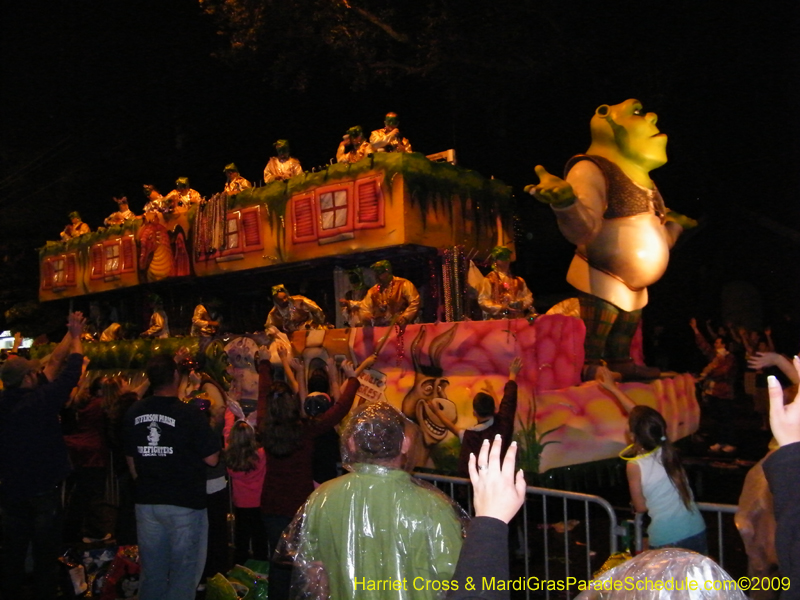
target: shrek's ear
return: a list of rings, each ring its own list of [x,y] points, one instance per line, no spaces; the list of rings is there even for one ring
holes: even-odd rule
[[[610,109],[610,108],[607,104],[603,104],[596,109],[595,114],[600,117],[604,117],[608,116]]]

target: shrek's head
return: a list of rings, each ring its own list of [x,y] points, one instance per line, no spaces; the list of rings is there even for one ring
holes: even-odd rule
[[[666,134],[660,133],[656,126],[657,114],[650,112],[646,114],[640,101],[634,99],[630,99],[616,105],[602,105],[597,108],[591,122],[592,143],[587,153],[602,156],[617,164],[626,172],[630,169],[646,173],[665,164],[667,160],[666,150],[667,138]]]

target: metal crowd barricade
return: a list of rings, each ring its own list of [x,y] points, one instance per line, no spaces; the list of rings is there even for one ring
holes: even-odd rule
[[[591,581],[593,572],[602,565],[606,558],[618,550],[618,536],[627,535],[627,528],[619,525],[615,511],[609,502],[599,496],[528,486],[526,490],[526,501],[516,520],[512,521],[510,535],[518,534],[519,547],[515,556],[522,559],[525,597],[530,598],[532,592],[537,592],[536,598],[545,597],[571,598],[578,594],[577,581]],[[472,514],[472,490],[468,479],[423,473],[414,473],[417,478],[430,482],[463,506]],[[531,519],[542,532],[541,554],[534,549],[535,558],[531,552]],[[562,556],[551,556],[551,546],[559,544],[563,534],[563,548]],[[512,581],[521,577],[514,572],[519,570],[518,560],[512,560]],[[537,559],[537,574],[533,574],[532,558]],[[571,561],[581,553],[574,568]],[[573,526],[570,516],[579,522]],[[599,550],[592,550],[593,540]],[[601,513],[592,519],[591,512]],[[550,535],[551,528],[556,532],[555,536]]]
[[[697,505],[700,511],[704,513],[716,513],[717,543],[717,561],[722,568],[725,569],[724,552],[725,544],[723,543],[724,537],[724,531],[722,514],[735,514],[739,506],[735,505],[698,502]],[[709,550],[713,556],[713,545],[709,544]]]

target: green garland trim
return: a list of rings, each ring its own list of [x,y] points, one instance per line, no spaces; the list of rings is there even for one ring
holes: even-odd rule
[[[199,338],[180,338],[121,340],[110,342],[83,342],[84,355],[90,359],[90,370],[114,369],[121,370],[143,370],[151,357],[160,354],[168,354],[173,356],[182,348],[186,348],[195,357],[199,352]],[[55,344],[51,344],[33,347],[31,351],[32,358],[40,359],[53,351]]]
[[[480,226],[493,225],[493,210],[481,210],[482,207],[490,207],[507,219],[512,218],[514,209],[511,188],[498,180],[488,179],[476,172],[446,163],[435,163],[418,153],[377,153],[357,163],[338,163],[316,173],[306,172],[285,182],[276,181],[259,188],[250,188],[235,196],[230,202],[229,209],[249,207],[264,203],[269,209],[274,229],[280,218],[285,218],[286,205],[293,195],[318,187],[350,179],[374,171],[383,171],[387,185],[397,173],[403,176],[412,202],[421,204],[423,214],[430,208],[452,210],[452,202],[457,198],[463,207],[472,199],[475,214],[487,223],[479,223]]]
[[[514,205],[511,188],[498,180],[488,179],[476,172],[446,163],[434,163],[419,153],[377,153],[356,163],[339,163],[315,173],[306,172],[285,182],[276,181],[259,188],[250,188],[228,199],[228,211],[262,205],[266,206],[262,218],[269,223],[278,240],[278,253],[281,261],[286,242],[285,216],[287,206],[292,196],[326,185],[372,173],[383,173],[386,186],[391,186],[394,176],[402,175],[412,205],[418,205],[423,218],[430,210],[448,213],[452,222],[456,202],[460,203],[461,213],[473,218],[477,235],[494,227],[495,214],[499,214],[506,223],[513,219]],[[131,234],[137,235],[144,222],[138,218],[116,226],[93,232],[65,242],[49,241],[39,251],[40,261],[49,256],[80,250],[79,256],[87,256],[92,245],[120,235]],[[191,232],[197,210],[193,205],[187,215]],[[467,215],[466,208],[471,202],[471,212]]]
[[[87,251],[93,245],[113,237],[131,234],[136,235],[143,225],[142,219],[130,219],[119,225],[112,226],[83,235],[65,242],[61,241],[48,241],[45,246],[38,249],[40,260],[49,256],[57,255],[76,250],[83,249]]]

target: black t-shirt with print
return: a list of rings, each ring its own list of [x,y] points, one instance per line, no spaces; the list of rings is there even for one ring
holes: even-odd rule
[[[141,504],[163,504],[198,509],[206,508],[206,463],[202,460],[220,450],[219,441],[212,430],[205,415],[196,408],[185,403],[174,397],[152,396],[135,403],[126,413],[124,442],[126,455],[133,457],[137,473],[136,488],[136,503]]]

